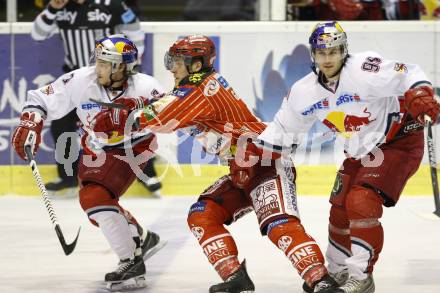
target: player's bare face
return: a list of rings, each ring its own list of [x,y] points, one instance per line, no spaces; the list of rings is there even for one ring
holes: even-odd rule
[[[99,60],[96,60],[96,67],[95,69],[98,81],[99,84],[103,86],[109,86],[111,85],[111,81],[110,76],[112,72],[112,65],[110,62],[101,60],[97,59]]]
[[[335,78],[343,63],[343,55],[339,47],[334,47],[336,48],[316,49],[314,55],[315,62],[319,70],[328,78]]]
[[[174,60],[173,64],[170,70],[174,77],[175,86],[178,86],[181,80],[182,80],[189,75],[189,73],[183,59],[178,59]]]

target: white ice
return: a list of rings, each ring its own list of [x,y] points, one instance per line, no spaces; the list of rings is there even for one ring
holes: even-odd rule
[[[58,199],[53,201],[54,207],[67,242],[72,241],[78,227],[82,227],[77,247],[69,257],[64,255],[40,197],[25,197],[3,196],[0,200],[0,292],[10,293],[83,292],[107,292],[102,281],[105,273],[116,267],[117,259],[110,249],[100,231],[88,222],[76,199]],[[440,293],[440,219],[432,214],[434,199],[428,196],[417,197],[403,197],[397,207],[386,209],[383,221],[385,232],[385,245],[374,273],[377,293],[397,292],[402,293]],[[168,245],[147,262],[147,273],[148,287],[134,292],[162,293],[175,292],[207,293],[209,286],[221,281],[207,261],[195,239],[189,231],[186,222],[187,210],[196,197],[168,196],[162,199],[123,198],[120,203],[133,214],[143,225],[160,234],[162,238],[168,240]],[[256,293],[286,293],[301,292],[301,280],[283,254],[265,237],[260,236],[255,215],[250,213],[229,228],[238,245],[240,259],[247,258],[248,271],[256,286]],[[299,207],[303,222],[309,234],[313,235],[324,250],[326,246],[328,209],[329,205],[326,197],[311,197],[299,196]]]

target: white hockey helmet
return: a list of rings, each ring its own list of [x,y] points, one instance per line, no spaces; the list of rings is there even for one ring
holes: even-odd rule
[[[97,59],[101,60],[111,62],[112,66],[112,74],[116,71],[120,63],[121,64],[126,64],[126,70],[127,74],[136,74],[138,65],[138,51],[134,43],[122,34],[115,34],[100,39],[95,42],[95,48],[91,63],[92,65]]]
[[[311,56],[314,63],[314,58],[313,54],[316,49],[323,49],[337,47],[342,47],[342,58],[345,59],[348,55],[347,35],[340,25],[337,21],[332,21],[334,22],[319,23],[315,26],[309,38],[309,42],[311,51]]]

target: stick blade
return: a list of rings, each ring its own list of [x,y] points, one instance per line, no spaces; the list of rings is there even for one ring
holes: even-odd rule
[[[55,226],[55,230],[62,247],[64,252],[66,256],[71,254],[74,250],[76,246],[78,238],[80,233],[81,227],[79,227],[75,240],[70,244],[67,244],[61,230],[60,226],[58,224]]]

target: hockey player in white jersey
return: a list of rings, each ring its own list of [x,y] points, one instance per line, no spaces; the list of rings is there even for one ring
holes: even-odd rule
[[[110,103],[118,103],[118,98],[122,96],[137,97],[141,98],[124,99],[122,104],[130,110],[141,108],[151,100],[159,99],[163,94],[163,87],[154,77],[136,72],[138,53],[135,44],[122,35],[113,35],[97,40],[94,52],[96,65],[82,68],[63,75],[52,83],[39,89],[29,91],[21,116],[19,125],[15,130],[12,140],[15,150],[22,159],[27,159],[24,150],[25,146],[30,145],[35,155],[41,139],[41,130],[45,121],[56,119],[75,109],[83,125],[82,146],[79,168],[80,189],[79,194],[80,203],[91,223],[99,227],[113,250],[120,260],[118,267],[114,272],[106,274],[105,278],[109,289],[114,290],[145,286],[145,266],[143,260],[149,257],[164,245],[157,234],[143,229],[129,212],[119,205],[119,198],[128,188],[136,177],[129,163],[117,158],[120,156],[125,157],[127,150],[122,142],[115,141],[108,145],[102,145],[95,137],[90,124],[96,114],[101,111],[101,106],[93,100]],[[131,137],[130,153],[138,154],[150,148],[154,135],[146,134]]]
[[[423,128],[425,116],[435,122],[439,118],[440,106],[434,97],[433,88],[426,75],[417,65],[384,59],[375,52],[366,52],[355,54],[348,54],[347,39],[346,34],[336,21],[316,25],[309,39],[314,71],[298,81],[294,84],[273,121],[259,137],[260,144],[280,150],[286,150],[299,143],[299,137],[307,132],[317,119],[326,125],[343,140],[345,153],[347,157],[337,175],[330,199],[331,205],[329,221],[329,241],[326,255],[329,272],[341,285],[335,292],[350,293],[374,293],[373,269],[383,247],[384,233],[380,221],[384,207],[391,207],[396,204],[407,181],[417,170],[422,159],[424,147]],[[314,290],[304,284],[303,288],[307,293]]]

